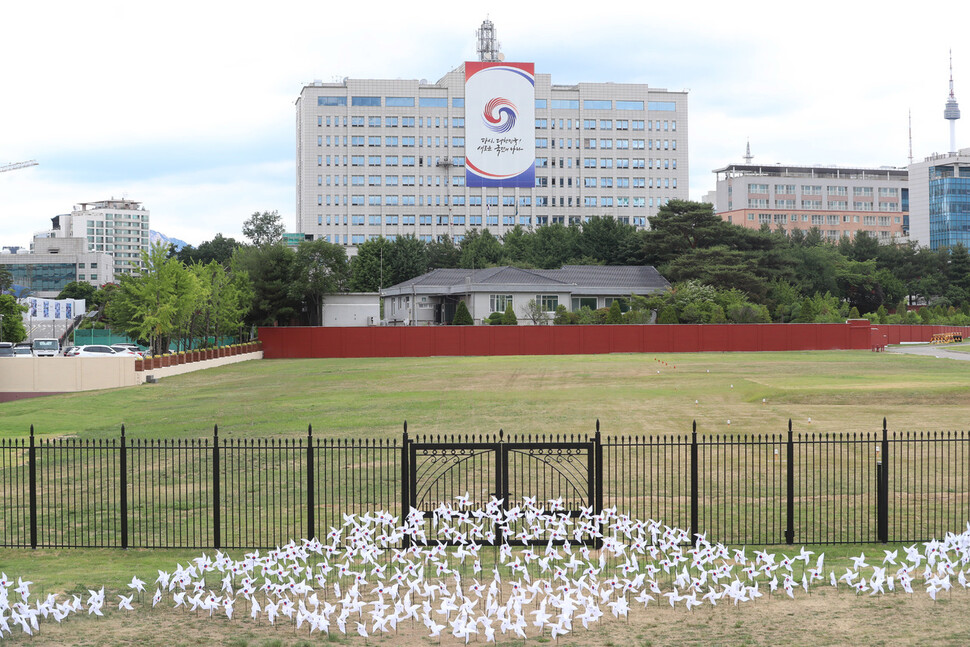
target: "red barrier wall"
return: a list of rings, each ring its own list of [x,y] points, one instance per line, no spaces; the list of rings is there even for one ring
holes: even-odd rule
[[[785,324],[540,326],[398,327],[268,327],[259,329],[265,358],[390,357],[600,354],[623,352],[657,353],[680,352],[773,351],[863,349],[904,342],[928,341],[934,333],[961,332],[970,339],[970,328],[953,326],[871,325],[865,320],[853,320],[844,324]]]

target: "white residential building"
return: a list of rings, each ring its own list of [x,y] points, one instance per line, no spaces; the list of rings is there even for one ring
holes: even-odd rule
[[[688,199],[688,103],[685,91],[669,91],[642,84],[602,83],[554,84],[549,74],[535,74],[535,187],[526,188],[470,188],[465,186],[465,145],[464,64],[434,83],[415,80],[346,79],[339,83],[315,82],[303,88],[297,101],[297,232],[352,248],[372,238],[411,235],[428,242],[447,235],[459,242],[468,229],[488,229],[498,237],[518,224],[528,230],[551,224],[579,224],[594,216],[609,216],[642,229],[648,226],[647,218],[670,199]]]
[[[77,205],[71,214],[59,215],[52,218],[53,227],[45,236],[52,238],[84,238],[87,242],[87,251],[107,253],[112,258],[114,276],[138,272],[141,267],[141,251],[149,248],[150,214],[139,202],[113,199]]]

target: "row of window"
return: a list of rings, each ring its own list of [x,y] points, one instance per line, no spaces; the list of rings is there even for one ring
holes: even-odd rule
[[[354,155],[349,157],[350,166],[359,167],[367,166],[408,167],[418,166],[425,167],[439,166],[443,163],[452,166],[465,167],[465,158],[461,156],[446,158],[426,156],[370,155]],[[623,169],[627,168],[642,169],[677,169],[677,158],[590,158],[582,158],[583,168],[612,168]],[[317,166],[348,166],[348,155],[317,155]],[[558,157],[558,168],[574,168],[573,163],[575,159],[575,168],[580,168],[580,158],[567,158]],[[535,168],[557,168],[556,158],[552,158],[551,166],[547,157],[536,157]]]
[[[866,216],[830,214],[826,215],[818,214],[770,214],[762,213],[757,215],[757,220],[759,224],[771,223],[780,224],[801,222],[813,225],[834,225],[854,223],[869,226],[890,226],[894,224],[901,224],[901,216]],[[749,221],[755,221],[755,214],[750,213],[746,216]]]
[[[436,97],[350,96],[350,107],[397,107],[448,108],[448,97]],[[615,100],[585,99],[581,102],[584,110],[620,110],[643,111],[645,107],[650,111],[676,111],[676,102]],[[580,101],[576,99],[556,100],[535,99],[535,108],[539,110],[548,109],[560,109],[579,110]],[[348,103],[348,96],[317,96],[317,106],[346,107]],[[451,104],[453,108],[465,108],[464,97],[452,97]]]
[[[388,175],[350,175],[349,186],[386,186],[390,187],[403,186],[425,186],[425,178],[428,186],[442,186],[442,176]],[[611,177],[584,177],[582,186],[586,188],[644,188],[653,187],[654,178],[638,177]],[[553,177],[537,176],[535,180],[535,186],[540,188],[555,187],[563,188],[572,188],[574,177]],[[317,186],[348,186],[348,175],[317,175]],[[465,186],[465,176],[451,176],[451,185],[457,187]],[[486,197],[498,205],[498,195]],[[580,186],[580,178],[576,177],[576,186]],[[656,178],[659,189],[661,178]],[[671,178],[665,178],[669,187]],[[673,186],[676,187],[676,178],[673,178]],[[447,177],[443,183],[447,186]],[[508,195],[503,199],[509,199]]]
[[[875,203],[871,201],[852,201],[852,211],[869,211],[896,212],[900,211],[900,204],[896,202],[883,202]],[[773,208],[780,209],[796,209],[796,199],[775,199]],[[748,209],[769,208],[769,200],[765,198],[748,198]],[[849,201],[827,200],[827,208],[831,210],[849,210]],[[801,200],[801,209],[822,209],[822,200]]]
[[[447,195],[443,200],[441,195],[432,196],[361,194],[351,194],[348,204],[348,196],[317,194],[317,206],[365,206],[460,206],[481,207],[483,203],[481,196],[452,195],[449,202]],[[654,198],[618,196],[584,196],[581,203],[579,197],[567,196],[558,196],[558,204],[557,197],[537,196],[534,201],[534,206],[539,207],[557,206],[562,207],[628,207],[641,208],[654,205]],[[519,196],[518,206],[529,207],[533,206],[532,196]],[[662,188],[676,188],[676,181],[672,187],[666,186]],[[662,203],[657,199],[657,207]],[[510,203],[503,206],[515,206]],[[489,203],[484,206],[493,206]]]
[[[436,147],[449,146],[449,139],[438,136],[434,137],[394,136],[364,135],[354,136],[343,136],[317,135],[317,147],[340,147],[361,147]],[[635,150],[677,150],[677,140],[663,139],[604,139],[584,138],[581,143],[578,137],[575,141],[575,148],[590,150],[600,149]],[[557,148],[570,150],[574,148],[574,140],[570,138],[550,138],[540,137],[535,139],[535,149]],[[454,147],[465,147],[465,137],[454,136],[450,140],[450,145]]]
[[[677,131],[677,120],[637,120],[587,119],[582,121],[582,129],[587,130],[606,130],[663,131]],[[408,117],[388,116],[368,116],[358,115],[349,117],[350,128],[361,128],[365,126],[371,128],[394,128],[398,127],[411,128],[425,126],[425,117]],[[573,119],[559,119],[535,118],[535,129],[557,129],[564,130],[574,129]],[[349,124],[347,117],[330,116],[318,115],[317,125],[321,127],[325,126],[345,127]],[[427,127],[432,127],[432,118],[436,128],[449,126],[449,119],[445,117],[427,117]],[[450,124],[452,128],[465,128],[465,117],[451,117]],[[575,129],[580,129],[580,119],[575,119]]]
[[[390,215],[382,216],[376,215],[366,216],[358,214],[350,216],[348,221],[348,216],[318,216],[318,225],[340,225],[342,220],[343,225],[362,226],[366,223],[369,226],[413,226],[448,225],[473,227],[490,226],[498,226],[500,221],[503,226],[512,226],[519,225],[528,227],[533,225],[533,216],[525,215],[516,216],[510,215],[501,216],[461,215],[417,215]],[[535,216],[534,220],[537,225],[558,224],[577,224],[590,221],[592,217]],[[646,226],[646,217],[642,216],[616,217],[617,222],[641,227]]]
[[[796,184],[773,184],[774,195],[796,195]],[[848,196],[848,187],[843,185],[827,185],[826,190],[826,195]],[[765,183],[750,183],[748,187],[748,194],[769,194],[769,185]],[[873,186],[853,186],[853,196],[870,197],[874,195]],[[801,195],[822,195],[822,185],[801,185]],[[879,197],[896,198],[899,194],[899,189],[895,187],[879,187],[878,193]]]

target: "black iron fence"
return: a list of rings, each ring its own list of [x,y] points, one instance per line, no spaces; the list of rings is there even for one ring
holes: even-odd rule
[[[711,540],[741,544],[905,542],[924,541],[964,527],[970,519],[970,436],[964,432],[889,432],[884,421],[880,432],[856,434],[793,434],[755,435],[699,435],[695,428],[689,435],[601,436],[598,423],[595,434],[575,436],[408,436],[398,440],[324,440],[313,437],[312,428],[300,439],[241,440],[220,438],[216,427],[210,440],[157,440],[128,439],[94,440],[34,438],[0,441],[0,545],[22,547],[125,547],[245,548],[272,547],[300,537],[325,537],[330,528],[343,526],[345,515],[384,510],[403,518],[412,509],[428,510],[466,494],[473,505],[483,505],[494,495],[510,508],[528,497],[559,501],[565,510],[616,508],[620,512],[705,534]]]

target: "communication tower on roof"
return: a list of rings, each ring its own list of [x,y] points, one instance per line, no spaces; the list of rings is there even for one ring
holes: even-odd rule
[[[956,154],[955,125],[956,121],[961,117],[958,104],[955,98],[953,87],[952,58],[952,49],[950,55],[950,67],[949,96],[945,107],[944,118],[949,121],[950,135],[950,154]]]
[[[494,24],[487,18],[483,22],[481,26],[476,32],[477,42],[477,53],[481,62],[494,62],[501,61],[500,44],[496,38]]]
[[[753,159],[751,152],[750,145],[750,141],[748,141],[746,145],[746,152],[743,158],[745,162],[745,164],[750,165]]]

